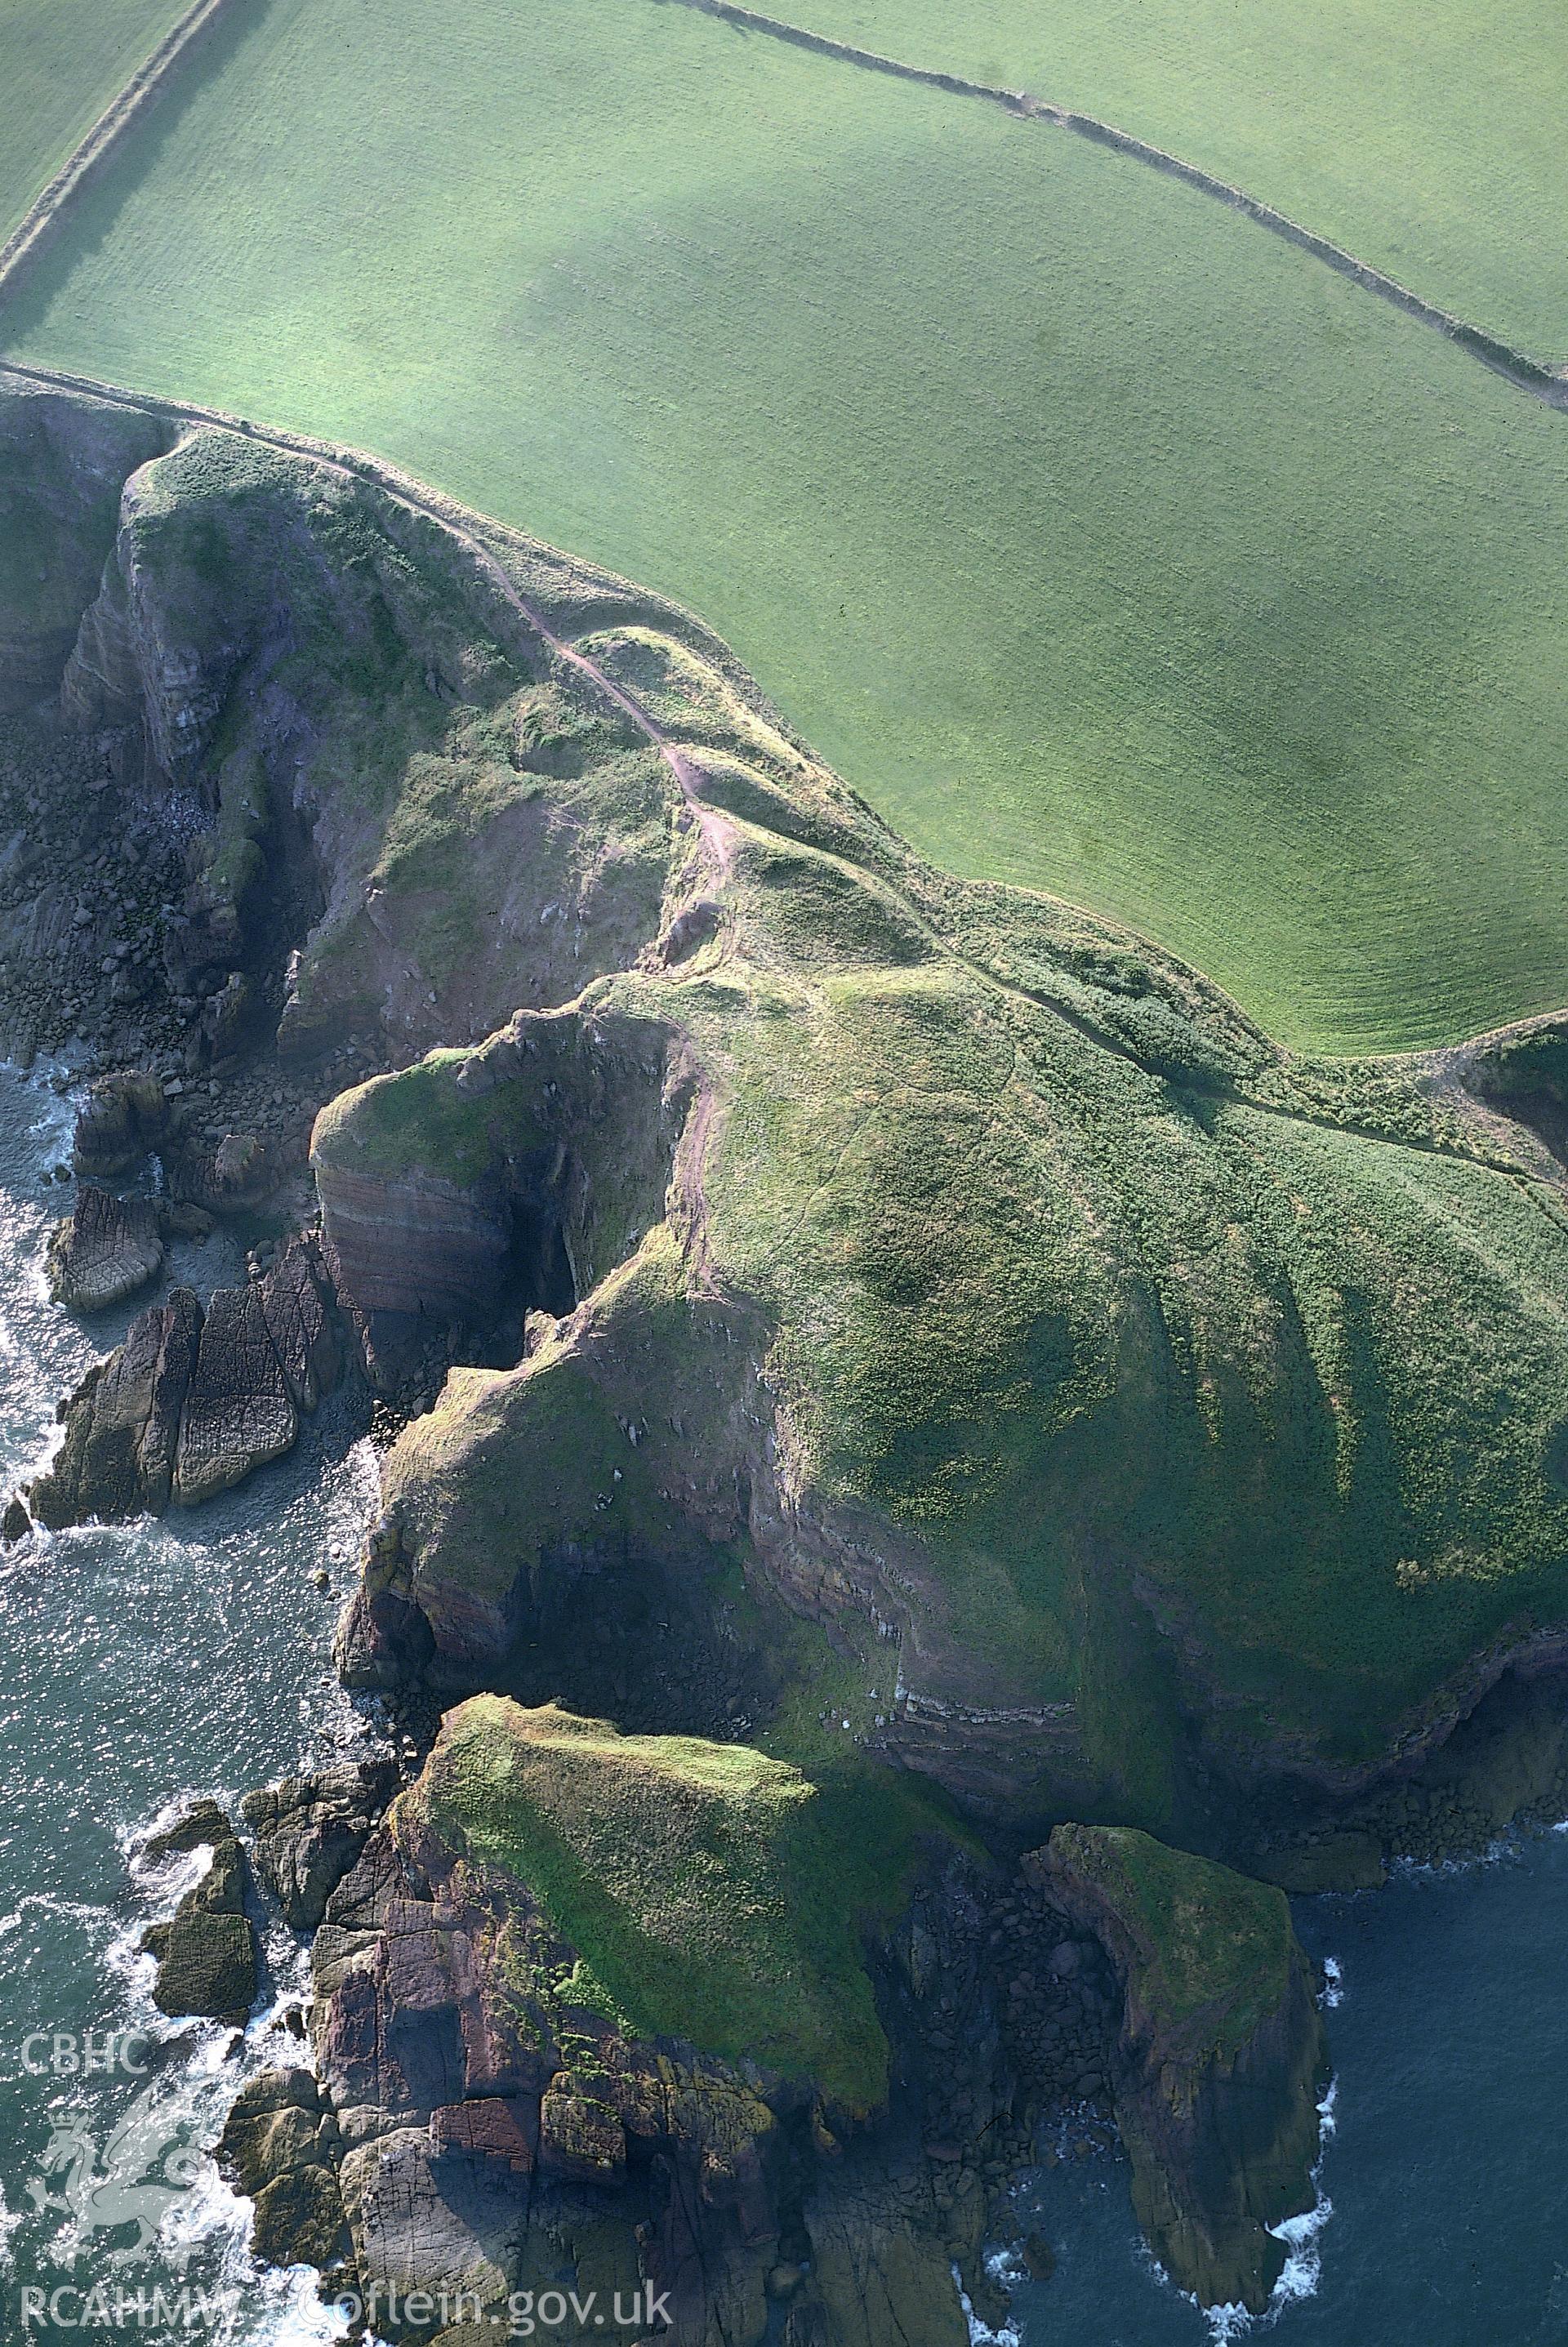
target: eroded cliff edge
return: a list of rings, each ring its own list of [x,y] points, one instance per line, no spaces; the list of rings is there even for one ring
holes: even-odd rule
[[[1133,2208],[1156,2255],[1207,2304],[1238,2303],[1261,2313],[1287,2259],[1281,2226],[1314,2207],[1313,2170],[1318,2152],[1317,2103],[1329,2079],[1328,2047],[1317,1994],[1282,1892],[1213,1862],[1173,1851],[1138,1830],[1063,1825],[1023,1863],[1024,1873],[1104,1943],[1124,1994],[1116,2081],[1117,2124],[1132,2162]]]
[[[1206,981],[1143,941],[1043,897],[957,882],[921,865],[803,745],[690,616],[334,452],[13,382],[4,393],[6,510],[43,563],[1,579],[15,759],[41,773],[87,743],[124,805],[190,843],[159,953],[195,1071],[250,1051],[317,1086],[318,1299],[403,1416],[340,1655],[350,1682],[447,1699],[482,1688],[732,1747],[766,1736],[811,1784],[842,1754],[852,1789],[931,1780],[996,1847],[1020,1849],[1057,1819],[1088,1814],[1281,1872],[1450,1735],[1499,1682],[1554,1665],[1568,1624],[1568,1261],[1553,1025],[1421,1061],[1309,1062],[1281,1052]],[[1206,2291],[1235,2273],[1213,2228],[1273,2205],[1248,2179],[1259,2160],[1305,2173],[1317,2060],[1282,2054],[1273,2006],[1240,2070],[1266,2083],[1271,2131],[1212,2168],[1224,2081],[1195,2068],[1185,2145],[1127,2104],[1163,2173],[1198,2176],[1210,2214],[1144,2209],[1174,2270]]]

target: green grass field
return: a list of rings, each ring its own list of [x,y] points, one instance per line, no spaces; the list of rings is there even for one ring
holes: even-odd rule
[[[1462,0],[989,0],[958,11],[938,0],[804,0],[774,11],[840,39],[1041,97],[1112,121],[1244,187],[1449,308],[1547,360],[1568,358],[1568,243],[1552,226],[1568,217],[1568,39],[1559,0],[1502,0],[1483,9]]]
[[[927,852],[958,869],[1053,888],[1151,931],[1214,974],[1285,1039],[1337,1048],[1438,1041],[1568,999],[1559,876],[1568,838],[1568,678],[1560,651],[1568,518],[1568,422],[1213,200],[1045,128],[827,61],[652,0],[543,1],[526,24],[495,0],[438,20],[408,0],[275,0],[217,35],[97,191],[2,330],[13,353],[373,446],[470,501],[682,598],[723,633],[805,734]]]
[[[181,0],[0,0],[0,241],[11,232],[38,192],[181,13]]]

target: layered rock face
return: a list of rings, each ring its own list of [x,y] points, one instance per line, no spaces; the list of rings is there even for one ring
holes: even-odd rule
[[[0,408],[0,712],[23,709],[57,688],[113,546],[124,482],[131,472],[169,446],[173,433],[162,420],[126,407],[31,386],[10,388]]]
[[[318,1120],[312,1153],[326,1239],[343,1288],[371,1325],[415,1319],[485,1330],[508,1310],[561,1316],[635,1248],[646,1229],[662,1217],[674,1151],[691,1097],[691,1074],[667,1029],[587,1006],[542,1015],[522,1011],[470,1055],[434,1055],[396,1091],[369,1089],[346,1122],[332,1103]],[[399,1136],[413,1105],[423,1145],[412,1159]],[[383,1126],[376,1112],[384,1099],[390,1114]]]
[[[126,1298],[156,1276],[163,1264],[163,1245],[153,1204],[143,1198],[120,1199],[95,1186],[83,1184],[72,1216],[60,1225],[48,1245],[47,1274],[52,1296],[74,1311],[102,1310]]]
[[[330,1289],[313,1243],[297,1238],[262,1278],[239,1290],[218,1290],[205,1314],[192,1291],[182,1288],[137,1318],[121,1347],[92,1368],[61,1409],[66,1436],[55,1464],[30,1487],[29,1501],[37,1521],[52,1530],[95,1518],[112,1521],[176,1504],[194,1505],[228,1489],[253,1469],[287,1452],[297,1437],[300,1413],[311,1411],[337,1381],[343,1358]]]
[[[1206,2304],[1236,2302],[1261,2313],[1286,2260],[1286,2245],[1271,2229],[1313,2207],[1320,2129],[1317,2105],[1329,2075],[1325,2029],[1283,1892],[1133,1831],[1063,1825],[1022,1870],[1102,1941],[1116,1969],[1125,2000],[1115,2092],[1118,2124],[1132,2162],[1134,2208],[1153,2248],[1176,2280]]]

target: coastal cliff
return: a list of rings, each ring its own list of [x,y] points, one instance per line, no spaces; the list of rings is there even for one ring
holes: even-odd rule
[[[1112,2092],[1151,2240],[1200,2296],[1262,2304],[1283,2256],[1272,2227],[1309,2202],[1322,2031],[1281,1896],[1181,1844],[1292,1880],[1371,1880],[1409,1839],[1413,1780],[1490,1696],[1568,1649],[1568,1246],[1556,1025],[1420,1059],[1317,1061],[1281,1051],[1204,978],[1143,939],[1044,897],[957,880],[923,864],[822,764],[691,615],[333,449],[0,381],[1,491],[50,569],[44,595],[0,577],[0,940],[34,1041],[141,1040],[83,1113],[77,1170],[112,1185],[158,1152],[173,1212],[247,1212],[279,1180],[293,1223],[242,1288],[162,1293],[62,1408],[62,1444],[30,1493],[42,1526],[204,1499],[285,1448],[333,1377],[364,1378],[381,1449],[381,1497],[337,1643],[342,1675],[423,1722],[457,1697],[425,1771],[328,1891],[313,1859],[278,1875],[316,1945],[319,2080],[269,2087],[232,2149],[277,2219],[308,2208],[312,2252],[374,2270],[519,2273],[536,2253],[688,2292],[693,2338],[961,2342],[953,2261],[980,2307],[986,2127],[1022,2158],[1032,2110]],[[777,2042],[733,1963],[702,2014],[628,1990],[606,1835],[589,1832],[566,1896],[544,1788],[583,1768],[632,1817],[652,1775],[718,1840],[681,1849],[710,1901],[681,1944],[689,1989],[752,1847],[728,1829],[733,1788],[768,1848],[799,1810],[908,1851],[825,1974],[824,1915],[789,1942],[810,2044]],[[63,1294],[160,1271],[144,1208],[82,1201],[56,1248]],[[923,2032],[980,2046],[965,2110],[919,2124]],[[943,2015],[913,1985],[969,1929],[1020,1952],[1008,1983],[943,1957]],[[933,1892],[904,1830],[996,1880]],[[1075,1952],[1034,2011],[1040,1934]],[[112,811],[133,851],[124,887],[96,839]],[[1066,1816],[1112,1822],[1058,1830],[1011,1890],[1016,1851]],[[1545,1730],[1512,1784],[1547,1784],[1561,1747]],[[1102,1960],[1107,1986],[1069,2016],[1051,2001]],[[509,1788],[503,1847],[487,1768]]]
[[[1153,2249],[1175,2279],[1205,2304],[1238,2303],[1259,2314],[1286,2263],[1286,2247],[1276,2228],[1313,2208],[1320,2129],[1317,2105],[1329,2077],[1326,2033],[1283,1892],[1132,1830],[1065,1825],[1023,1863],[1023,1872],[1103,1943],[1124,1996],[1115,2090],[1118,2126],[1131,2161],[1133,2207]]]
[[[967,2336],[951,2269],[974,2258],[976,2205],[945,2209],[917,2151],[897,2144],[885,2171],[858,2149],[886,2102],[889,2054],[857,1942],[857,1901],[896,1901],[911,1848],[857,1861],[814,1814],[819,1797],[796,1771],[743,1748],[676,1738],[624,1738],[604,1723],[479,1697],[450,1712],[424,1771],[329,1899],[313,1954],[320,2077],[342,2146],[335,2171],[361,2293],[470,2291],[486,2311],[572,2265],[579,2291],[642,2299],[692,2347],[741,2347],[769,2336],[772,2308],[788,2341],[961,2347]]]

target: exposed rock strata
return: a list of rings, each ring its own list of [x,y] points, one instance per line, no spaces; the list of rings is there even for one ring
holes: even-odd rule
[[[91,602],[112,549],[123,484],[130,472],[169,446],[172,435],[166,421],[122,405],[36,389],[12,389],[0,405],[0,535],[11,558],[0,578],[0,712],[23,708],[58,687],[85,610]]]
[[[302,1409],[308,1412],[336,1381],[343,1360],[328,1286],[313,1243],[295,1239],[263,1277],[239,1290],[218,1290],[205,1314],[192,1291],[176,1288],[166,1304],[139,1315],[120,1348],[93,1368],[60,1409],[66,1434],[55,1463],[30,1489],[31,1511],[51,1530],[95,1517],[108,1521],[210,1499],[292,1447]]]
[[[52,1296],[69,1309],[83,1311],[103,1310],[126,1298],[155,1277],[162,1266],[164,1252],[155,1208],[149,1200],[138,1197],[120,1199],[90,1184],[82,1185],[73,1214],[57,1227],[48,1248],[47,1275]]]
[[[530,1307],[559,1317],[627,1255],[664,1211],[675,1148],[692,1100],[692,1069],[672,1036],[658,1023],[575,1009],[545,1014],[521,1011],[453,1071],[432,1068],[427,1092],[442,1129],[437,1147],[425,1162],[412,1161],[394,1135],[377,1136],[374,1104],[344,1130],[332,1106],[319,1118],[312,1150],[326,1239],[343,1288],[371,1324],[418,1318],[484,1330],[510,1312],[518,1326]]]

